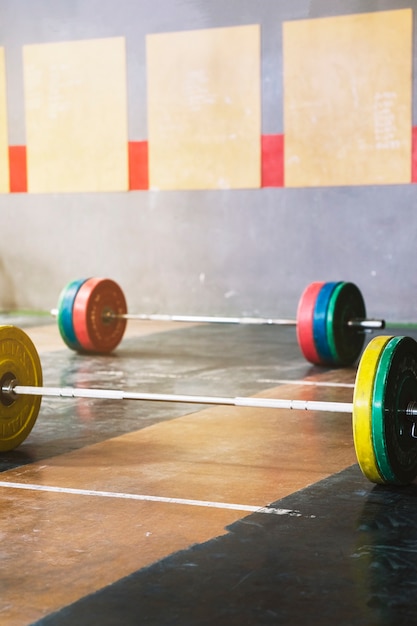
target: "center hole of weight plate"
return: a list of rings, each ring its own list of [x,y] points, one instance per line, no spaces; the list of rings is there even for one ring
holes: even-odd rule
[[[12,372],[8,372],[3,375],[0,381],[0,402],[5,406],[9,406],[13,404],[16,400],[16,396],[13,391],[13,387],[16,385],[17,381],[16,376]]]
[[[109,324],[115,319],[116,315],[114,311],[111,308],[107,307],[103,309],[101,317],[104,324]]]

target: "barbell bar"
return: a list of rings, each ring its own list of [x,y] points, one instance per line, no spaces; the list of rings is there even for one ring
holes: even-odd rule
[[[131,392],[131,391],[43,386],[41,362],[33,342],[23,330],[13,326],[0,326],[0,451],[10,450],[21,444],[27,437],[35,424],[43,395],[67,398],[79,398],[189,403],[200,405],[231,405],[241,407],[351,413],[355,451],[362,472],[371,482],[383,484],[408,484],[417,477],[417,342],[409,337],[378,336],[372,339],[363,352],[357,371],[352,403],[308,401],[273,398],[245,397],[225,397]]]
[[[349,282],[313,282],[304,290],[298,303],[296,319],[253,317],[238,317],[152,314],[131,314],[127,312],[126,300],[123,291],[115,281],[105,278],[91,278],[72,281],[66,285],[60,294],[57,308],[51,311],[56,315],[61,336],[68,347],[82,353],[110,353],[118,346],[123,337],[128,320],[140,320],[271,325],[296,325],[298,344],[305,358],[313,364],[332,366],[347,366],[356,362],[362,350],[366,332],[384,329],[386,321],[379,319],[367,319],[364,299],[357,286]]]
[[[11,376],[3,380],[0,392],[3,397],[11,399],[16,395],[22,395],[73,398],[121,400],[133,400],[157,402],[182,403],[260,408],[319,411],[325,411],[345,413],[352,413],[353,403],[331,402],[263,398],[253,397],[229,397],[193,395],[137,392],[113,389],[99,389],[56,387],[43,387],[19,385],[14,377]]]
[[[252,325],[268,325],[297,326],[297,319],[273,318],[251,317],[232,317],[210,316],[184,315],[152,314],[118,314],[108,311],[103,314],[104,319],[112,320],[116,318],[121,318],[126,320],[178,322],[199,323],[212,323]],[[384,328],[384,320],[370,319],[353,319],[346,322],[347,327],[356,329],[377,330]],[[55,309],[55,316],[59,311]]]

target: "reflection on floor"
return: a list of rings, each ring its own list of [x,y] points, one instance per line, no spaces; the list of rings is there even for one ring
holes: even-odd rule
[[[59,399],[44,398],[34,431],[18,449],[0,456],[0,520],[2,571],[0,622],[7,625],[63,624],[159,624],[395,624],[413,621],[417,565],[413,527],[417,527],[416,488],[381,488],[368,483],[357,468],[349,414],[124,401]],[[304,361],[298,349],[294,329],[259,326],[154,324],[146,322],[135,324],[112,356],[82,356],[65,349],[53,324],[25,327],[39,349],[46,385],[72,386],[214,396],[252,396],[351,401],[356,368],[333,370],[314,367]]]

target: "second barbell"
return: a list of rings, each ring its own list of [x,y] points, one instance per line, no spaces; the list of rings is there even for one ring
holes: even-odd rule
[[[367,319],[364,299],[358,287],[350,282],[315,282],[308,285],[301,295],[298,305],[296,319],[189,315],[135,314],[128,313],[125,295],[120,287],[113,279],[95,277],[70,281],[60,293],[57,308],[52,311],[56,316],[61,337],[70,349],[83,353],[110,353],[118,346],[124,335],[128,320],[144,320],[182,322],[272,325],[291,325],[295,327],[299,346],[304,357],[313,364],[331,366],[349,366],[356,362],[363,348],[366,332],[383,329],[386,325],[383,319]]]

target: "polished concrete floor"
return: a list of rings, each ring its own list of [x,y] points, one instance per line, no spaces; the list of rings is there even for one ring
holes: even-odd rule
[[[417,584],[417,486],[404,488],[378,487],[368,482],[359,471],[354,453],[350,414],[124,401],[44,398],[38,419],[30,436],[17,450],[0,455],[0,549],[1,567],[0,624],[8,626],[36,625],[220,625],[307,624],[398,625],[417,623],[414,604]],[[131,322],[124,340],[112,356],[81,356],[65,348],[54,325],[47,319],[0,317],[0,323],[14,323],[24,328],[40,351],[45,385],[111,388],[137,391],[226,396],[253,396],[352,401],[355,367],[336,370],[313,367],[301,358],[293,328],[228,325],[196,325]]]

